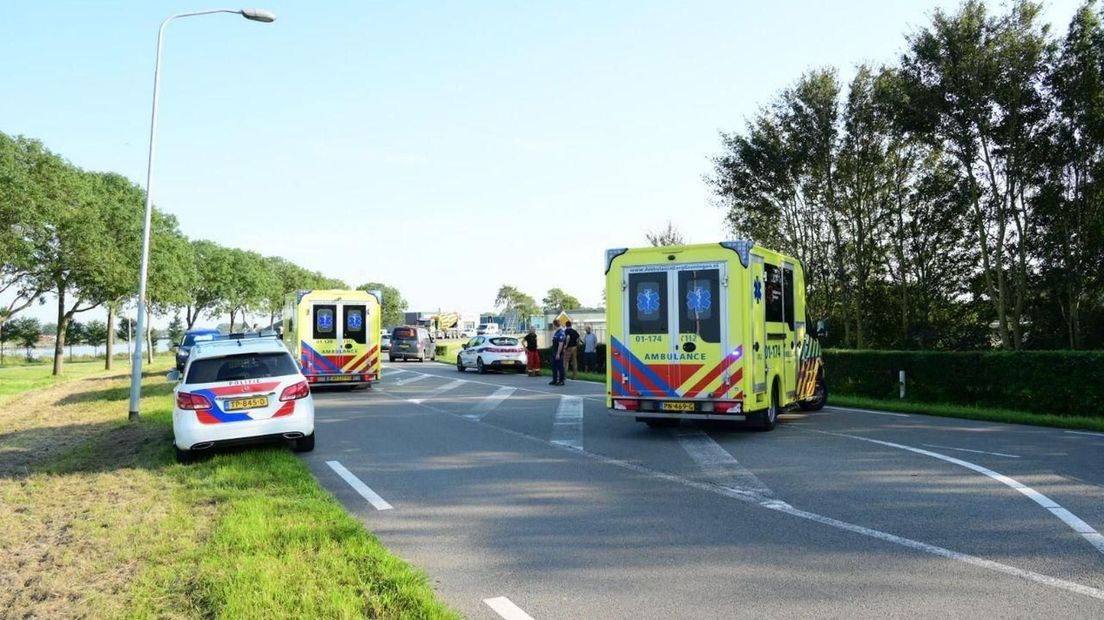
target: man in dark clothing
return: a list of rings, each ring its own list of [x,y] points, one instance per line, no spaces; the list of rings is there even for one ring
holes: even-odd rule
[[[540,375],[540,359],[538,349],[538,339],[535,327],[530,326],[528,334],[524,337],[524,341],[527,355],[527,370],[530,377]]]
[[[556,330],[552,338],[551,346],[552,366],[552,381],[548,384],[557,386],[561,386],[565,383],[564,360],[564,351],[566,338],[564,330],[560,326],[558,318],[552,323]]]
[[[577,380],[578,364],[577,350],[581,335],[572,326],[572,321],[568,320],[566,323],[565,335],[566,339],[564,360],[565,364],[565,370],[571,370],[573,380]]]

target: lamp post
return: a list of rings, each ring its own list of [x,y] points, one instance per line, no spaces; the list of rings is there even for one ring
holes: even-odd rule
[[[167,18],[161,23],[158,34],[156,55],[148,157],[142,250],[140,265],[140,276],[137,303],[137,319],[136,330],[139,336],[135,344],[132,360],[132,372],[129,403],[129,420],[138,420],[142,371],[142,351],[146,318],[146,288],[147,282],[151,219],[153,200],[153,174],[156,143],[156,134],[162,41],[167,25],[175,19],[220,13],[238,14],[248,20],[266,23],[275,22],[275,15],[270,11],[262,9],[214,9],[173,15]]]

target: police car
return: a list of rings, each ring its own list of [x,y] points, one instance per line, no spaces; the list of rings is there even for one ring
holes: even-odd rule
[[[512,337],[492,335],[478,335],[470,341],[462,345],[462,349],[457,356],[456,364],[458,372],[463,372],[468,368],[476,368],[480,374],[485,374],[490,369],[507,371],[526,372],[526,354],[518,339]]]
[[[192,349],[183,372],[173,370],[166,377],[178,383],[174,390],[173,429],[177,461],[189,462],[197,453],[217,447],[268,441],[290,441],[295,452],[306,452],[314,449],[314,406],[309,385],[287,349],[277,339],[264,337],[238,338],[197,343]]]

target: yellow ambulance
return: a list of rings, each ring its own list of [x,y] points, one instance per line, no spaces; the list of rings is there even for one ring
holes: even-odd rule
[[[795,404],[810,411],[821,408],[827,397],[819,344],[806,325],[804,274],[799,261],[744,240],[709,244],[608,250],[606,256],[607,298],[607,405],[612,415],[631,416],[653,427],[676,425],[682,419],[749,421],[766,430],[773,428],[781,411]]]
[[[302,290],[288,296],[283,315],[283,341],[300,365],[305,378],[312,384],[343,383],[367,387],[381,377],[380,324],[382,295],[380,291],[346,290]]]

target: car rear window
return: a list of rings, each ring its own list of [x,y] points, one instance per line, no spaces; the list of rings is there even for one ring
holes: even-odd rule
[[[417,336],[415,328],[395,328],[393,332],[392,337],[398,339],[413,339]]]
[[[498,346],[516,346],[520,343],[516,338],[508,337],[495,337],[490,339],[491,344]]]
[[[267,353],[245,353],[221,357],[198,359],[191,362],[186,382],[192,384],[267,378],[297,374],[298,368],[289,354],[285,352],[271,352]]]

